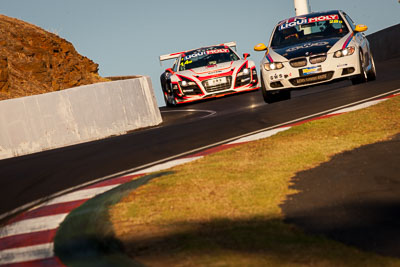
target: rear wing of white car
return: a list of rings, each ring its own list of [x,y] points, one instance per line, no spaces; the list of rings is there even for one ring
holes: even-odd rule
[[[163,61],[171,59],[178,58],[181,54],[192,50],[185,50],[187,51],[178,52],[170,54],[163,55],[159,56],[160,63],[161,65],[161,61]],[[236,46],[237,46],[235,41],[230,42],[216,45],[212,45],[214,46],[227,46],[231,47],[236,50]],[[210,45],[209,47],[211,47]]]

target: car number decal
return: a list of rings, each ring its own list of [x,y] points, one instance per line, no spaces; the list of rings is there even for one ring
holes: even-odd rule
[[[220,78],[216,78],[208,80],[207,83],[208,86],[214,86],[227,83],[227,81],[226,77],[218,77]]]

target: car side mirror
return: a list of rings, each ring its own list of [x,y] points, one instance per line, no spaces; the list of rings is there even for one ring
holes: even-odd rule
[[[171,68],[167,68],[165,71],[170,73],[173,74],[174,74],[174,72]]]
[[[267,50],[268,52],[268,48],[264,43],[261,43],[257,44],[255,47],[254,45],[254,50],[257,51],[263,51]]]
[[[250,55],[249,53],[244,53],[243,55],[244,59],[246,59],[251,56]]]
[[[366,25],[358,24],[357,26],[356,24],[355,31],[356,32],[363,32],[369,29],[368,28]]]

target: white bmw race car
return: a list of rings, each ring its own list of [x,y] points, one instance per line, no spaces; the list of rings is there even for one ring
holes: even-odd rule
[[[166,70],[160,77],[165,103],[169,106],[196,101],[213,97],[217,97],[240,92],[255,90],[259,89],[259,85],[256,68],[254,62],[247,59],[250,55],[245,53],[242,60],[233,48],[236,48],[236,42],[227,43],[211,46],[170,54],[160,56],[160,62],[166,60],[175,59],[173,67]]]
[[[363,33],[368,28],[364,25],[356,25],[346,13],[340,10],[334,10],[325,12],[312,13],[283,20],[277,24],[271,36],[268,47],[261,43],[253,47],[257,51],[267,51],[261,62],[261,88],[265,102],[270,103],[281,100],[290,99],[290,89],[304,87],[344,78],[351,79],[354,84],[376,79],[376,73],[374,61],[371,53],[368,41]]]

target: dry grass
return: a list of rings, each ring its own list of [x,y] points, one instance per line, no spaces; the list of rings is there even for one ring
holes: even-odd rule
[[[228,150],[210,155],[195,162],[173,168],[174,174],[159,178],[133,192],[110,210],[110,216],[117,237],[123,241],[128,253],[137,260],[151,266],[181,266],[208,265],[217,266],[313,266],[355,266],[400,265],[400,261],[363,252],[320,237],[307,236],[298,229],[282,222],[283,216],[279,206],[285,199],[287,195],[295,193],[289,186],[291,179],[297,172],[309,169],[328,161],[333,155],[365,145],[389,139],[400,131],[400,96],[373,107],[328,119],[311,122],[298,126],[269,138],[239,146]]]

